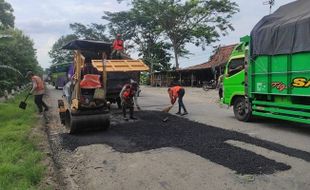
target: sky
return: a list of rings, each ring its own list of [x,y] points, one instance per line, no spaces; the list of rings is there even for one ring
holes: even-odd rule
[[[34,41],[37,52],[37,57],[40,65],[44,68],[48,68],[51,64],[51,60],[48,55],[48,52],[54,43],[60,36],[72,33],[69,28],[70,23],[78,22],[84,24],[96,23],[101,24],[105,24],[105,21],[101,19],[105,11],[115,12],[118,11],[127,10],[131,7],[125,2],[120,4],[115,0],[43,0],[5,0],[11,4],[14,10],[15,20],[15,26],[20,29]],[[261,18],[269,13],[269,8],[267,5],[263,5],[263,2],[268,0],[234,0],[239,6],[240,12],[235,15],[234,16],[231,21],[235,30],[229,33],[227,36],[221,37],[219,42],[213,44],[204,51],[200,47],[196,47],[193,45],[187,45],[188,50],[192,53],[188,58],[180,58],[180,67],[186,67],[208,61],[213,49],[212,46],[217,45],[226,45],[238,43],[241,36],[248,35],[253,27]],[[275,0],[275,5],[272,10],[274,11],[280,6],[295,0]]]

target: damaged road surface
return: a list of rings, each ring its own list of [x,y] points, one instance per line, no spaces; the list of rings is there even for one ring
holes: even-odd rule
[[[309,189],[310,185],[309,179],[310,159],[310,152],[252,136],[248,134],[200,123],[184,118],[157,111],[145,111],[135,112],[139,120],[126,122],[122,120],[121,113],[117,110],[112,111],[111,118],[111,128],[107,131],[84,131],[77,135],[70,135],[59,122],[56,107],[49,121],[48,128],[49,138],[54,160],[59,172],[60,185],[65,189],[205,189]],[[60,95],[60,91],[50,90],[49,101],[54,103]]]

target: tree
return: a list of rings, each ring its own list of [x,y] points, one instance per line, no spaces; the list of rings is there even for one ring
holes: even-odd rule
[[[143,56],[142,57],[145,63],[151,67],[151,72],[158,70],[169,70],[170,66],[169,62],[171,58],[169,51],[171,47],[169,43],[164,42],[161,38],[161,32],[162,32],[153,18],[147,15],[141,14],[139,10],[134,7],[129,11],[125,11],[113,13],[109,12],[105,12],[105,14],[102,18],[109,21],[108,25],[111,35],[115,35],[119,33],[123,35],[123,39],[130,44],[129,47],[135,47],[139,52],[139,56]]]
[[[38,63],[36,55],[36,51],[34,48],[34,44],[32,40],[21,31],[17,29],[11,30],[10,31],[10,35],[12,35],[11,39],[5,41],[5,43],[0,43],[0,59],[2,63],[3,64],[11,66],[18,70],[22,73],[24,74],[29,70],[38,71],[42,70],[41,69]]]
[[[31,70],[37,73],[41,73],[42,69],[39,65],[36,56],[36,51],[33,46],[34,46],[33,41],[21,31],[17,29],[9,29],[5,32],[11,36],[11,38],[6,40],[2,40],[0,44],[0,60],[1,60],[0,64],[13,68],[11,69],[1,68],[0,77],[0,91],[6,89],[11,89],[17,84],[19,85],[28,82],[17,73],[19,72],[14,72],[14,69],[18,70],[24,76],[27,71]]]
[[[71,51],[63,50],[62,47],[68,43],[73,40],[78,39],[78,36],[74,34],[70,34],[70,35],[61,36],[53,45],[51,50],[49,52],[49,56],[50,56],[52,60],[52,64],[68,63],[73,61],[73,52]]]
[[[92,23],[92,24],[86,26],[80,23],[74,23],[69,25],[74,34],[75,35],[80,39],[94,40],[109,41],[109,40],[106,36],[105,32],[106,30],[106,26],[99,24]]]
[[[80,23],[72,23],[74,24],[70,24],[70,27],[73,32],[73,34],[62,36],[54,43],[51,50],[49,51],[49,55],[52,60],[52,64],[65,63],[72,62],[73,58],[73,53],[74,52],[61,49],[62,47],[71,41],[77,39],[94,40],[109,41],[105,34],[106,26],[98,24],[93,23],[90,25],[86,26]]]
[[[202,45],[203,48],[215,41],[220,37],[220,34],[225,35],[228,29],[234,30],[229,21],[232,15],[238,11],[236,3],[233,3],[228,0],[222,0],[218,1],[214,0],[208,0],[200,1],[196,0],[188,1],[184,3],[180,0],[172,1],[168,0],[156,1],[145,1],[158,7],[156,10],[162,10],[155,13],[159,16],[156,17],[166,36],[168,37],[172,44],[174,52],[176,68],[179,68],[178,57],[181,52],[181,47],[188,43],[193,43],[198,46]]]
[[[11,5],[3,0],[0,0],[0,30],[3,29],[5,29],[9,27],[14,27],[14,22],[15,18],[13,14],[13,9]]]
[[[237,4],[228,0],[186,0],[188,1],[180,0],[131,0],[133,9],[137,11],[144,16],[153,19],[153,23],[156,23],[164,38],[167,38],[171,42],[175,59],[176,68],[179,68],[178,58],[184,51],[185,44],[192,43],[203,48],[218,40],[221,35],[226,35],[229,30],[233,30],[230,20],[235,13],[239,11]]]
[[[0,66],[1,64],[0,73],[0,96],[5,89],[9,90],[13,88],[17,85],[24,84],[28,81],[23,78],[27,71],[32,70],[36,73],[41,73],[42,69],[39,65],[37,59],[33,41],[20,30],[14,28],[14,22],[15,18],[13,14],[13,9],[11,5],[3,0],[0,0],[0,35],[3,34],[9,38],[3,38],[3,36],[0,36],[1,43],[0,44]]]
[[[171,59],[171,55],[169,52],[170,48],[171,48],[170,44],[166,43],[162,41],[163,42],[152,43],[154,44],[148,44],[146,49],[140,49],[140,56],[142,55],[144,62],[148,65],[149,65],[151,69],[151,73],[155,71],[167,71],[171,69],[171,64],[169,63]]]

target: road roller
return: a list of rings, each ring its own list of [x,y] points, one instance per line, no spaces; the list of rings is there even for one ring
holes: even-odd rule
[[[150,69],[140,60],[125,59],[117,60],[112,60],[110,57],[112,51],[111,46],[113,44],[100,41],[84,40],[73,40],[62,48],[69,51],[73,51],[74,55],[73,64],[73,69],[68,71],[68,75],[69,79],[67,84],[63,88],[63,98],[58,100],[59,115],[61,123],[66,126],[71,134],[77,133],[81,131],[95,129],[100,129],[107,130],[110,125],[110,103],[107,96],[108,92],[108,83],[114,84],[111,78],[108,78],[108,73],[117,73],[126,75],[130,72],[136,72],[147,71]],[[129,78],[128,81],[123,82],[129,82]]]

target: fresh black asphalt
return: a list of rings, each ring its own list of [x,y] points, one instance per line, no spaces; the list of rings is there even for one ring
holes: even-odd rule
[[[69,150],[73,150],[80,146],[95,144],[106,144],[112,147],[116,151],[124,153],[131,153],[166,147],[176,147],[200,156],[206,159],[223,166],[229,168],[239,174],[271,174],[280,171],[290,170],[291,166],[263,156],[250,151],[226,143],[227,140],[235,140],[255,145],[280,153],[310,162],[310,153],[303,151],[291,148],[275,143],[255,138],[245,134],[220,128],[214,127],[184,119],[184,118],[157,111],[145,111],[136,113],[139,119],[134,122],[125,122],[116,114],[112,115],[112,126],[108,131],[82,132],[77,135],[71,135],[66,133],[60,134],[60,143],[63,149]],[[168,117],[167,121],[163,123],[163,119]],[[116,140],[118,139],[126,139],[124,140]]]

